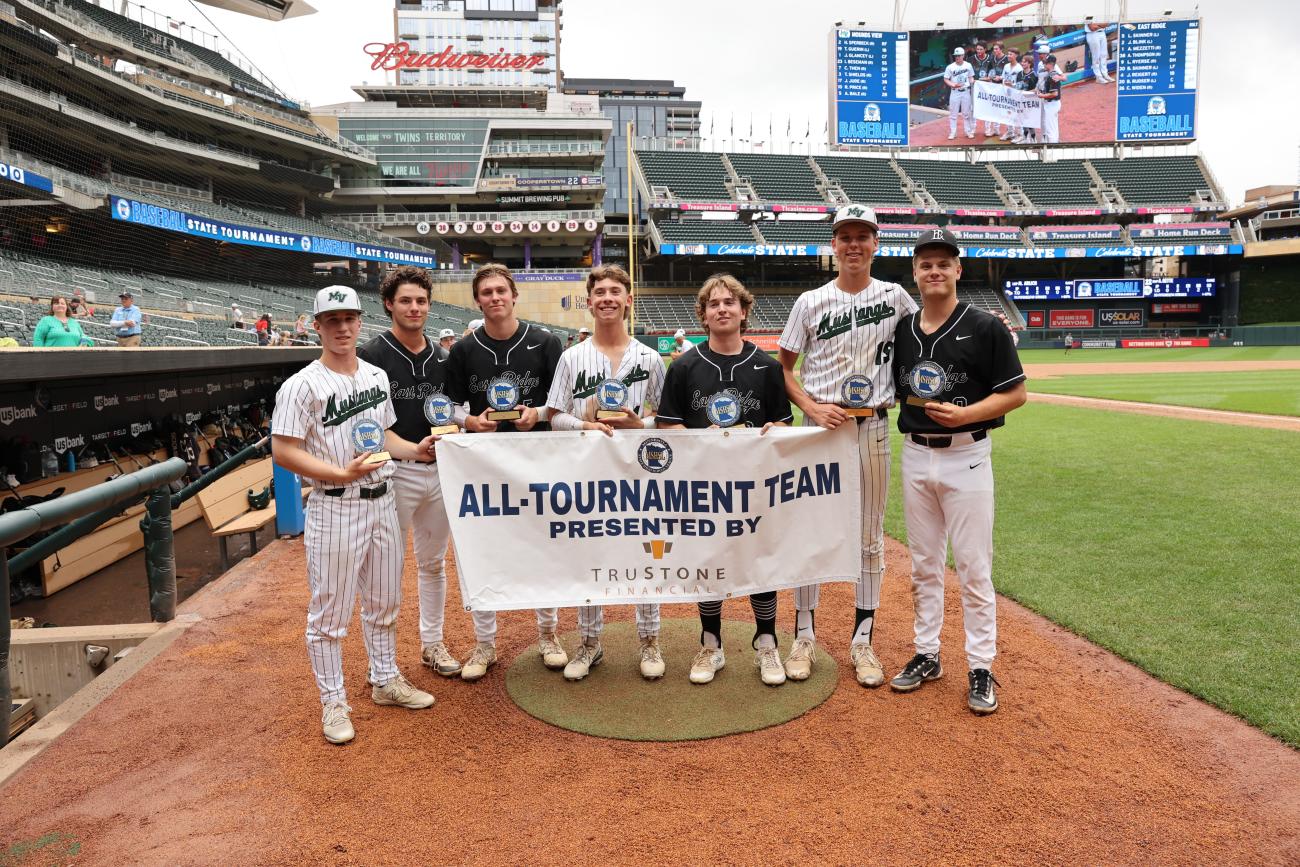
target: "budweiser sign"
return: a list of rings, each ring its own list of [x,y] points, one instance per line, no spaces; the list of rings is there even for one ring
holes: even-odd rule
[[[499,49],[496,54],[470,53],[456,53],[451,45],[436,53],[424,53],[413,51],[408,42],[400,41],[388,43],[373,42],[365,45],[363,50],[373,58],[371,69],[379,70],[427,69],[431,68],[454,69],[476,68],[485,69],[513,69],[526,70],[535,68],[544,62],[545,57],[540,55],[507,54],[504,49]]]

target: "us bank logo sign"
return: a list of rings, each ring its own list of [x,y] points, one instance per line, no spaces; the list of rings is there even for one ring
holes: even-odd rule
[[[35,418],[37,414],[36,406],[30,405],[25,407],[13,406],[6,406],[0,407],[0,424],[8,426],[18,421]]]

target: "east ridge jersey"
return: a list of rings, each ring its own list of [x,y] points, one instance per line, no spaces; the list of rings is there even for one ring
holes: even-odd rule
[[[519,390],[519,405],[544,408],[562,350],[560,342],[554,335],[521,323],[514,335],[505,340],[494,340],[482,327],[453,346],[447,362],[446,392],[456,403],[468,403],[470,414],[479,415],[488,409],[487,391],[493,381],[499,378],[515,385]],[[512,422],[499,422],[498,431],[515,431]],[[549,424],[540,421],[532,430],[549,430]]]
[[[285,381],[277,392],[271,427],[272,434],[302,440],[309,455],[340,467],[345,466],[362,452],[353,442],[352,433],[356,425],[364,420],[375,421],[382,431],[392,427],[396,421],[388,377],[380,368],[358,358],[356,374],[349,376],[333,372],[317,359]],[[372,486],[384,481],[393,473],[391,461],[347,486]],[[312,483],[318,487],[340,487],[335,484],[313,479]]]
[[[947,434],[996,428],[1004,425],[1004,416],[952,429],[944,426],[926,416],[923,408],[905,403],[909,395],[967,406],[974,404],[995,392],[1007,390],[1026,379],[1012,337],[1004,324],[995,316],[960,301],[947,321],[932,334],[925,335],[920,328],[920,314],[909,316],[899,327],[895,352],[900,409],[898,427],[903,433]]]
[[[392,333],[386,332],[378,335],[358,349],[358,356],[380,368],[388,375],[396,419],[393,429],[398,435],[412,443],[417,443],[429,434],[431,424],[424,414],[424,401],[432,394],[445,393],[445,384],[448,352],[426,337],[426,349],[417,355],[408,351]]]
[[[566,349],[560,357],[546,402],[547,406],[567,413],[583,421],[597,421],[596,414],[601,408],[597,403],[596,396],[600,383],[615,377],[627,387],[627,408],[642,416],[648,408],[658,408],[663,387],[665,372],[664,362],[658,352],[634,339],[630,341],[621,359],[617,371],[612,370],[608,357],[597,349],[592,338]]]
[[[732,356],[715,353],[705,343],[697,344],[695,352],[684,355],[668,369],[657,420],[671,424],[682,424],[689,428],[707,428],[712,425],[761,427],[768,422],[791,422],[793,417],[785,387],[782,366],[773,358],[746,340],[739,355]],[[730,394],[740,416],[728,425],[710,416],[710,401],[722,393]]]
[[[856,294],[845,293],[832,281],[817,289],[803,293],[796,301],[778,343],[781,348],[805,355],[800,374],[804,390],[817,402],[843,405],[842,384],[849,374],[858,373],[870,378],[872,388],[868,406],[889,406],[893,400],[894,386],[891,361],[896,329],[900,320],[918,309],[915,300],[898,284],[874,279],[867,287]]]

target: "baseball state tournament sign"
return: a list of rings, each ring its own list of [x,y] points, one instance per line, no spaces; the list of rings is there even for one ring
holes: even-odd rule
[[[612,437],[590,431],[448,436],[437,443],[438,464],[457,555],[462,597],[469,610],[505,610],[560,606],[698,602],[831,581],[857,581],[860,571],[860,472],[855,425],[832,431],[815,428],[775,428],[763,437],[757,429],[619,431]]]

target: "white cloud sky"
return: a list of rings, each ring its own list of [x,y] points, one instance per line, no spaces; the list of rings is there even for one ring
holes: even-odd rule
[[[798,3],[746,0],[659,0],[653,3],[626,3],[613,0],[564,0],[561,62],[564,73],[572,77],[668,78],[687,88],[687,98],[702,101],[705,132],[714,117],[720,130],[734,112],[738,126],[753,114],[755,127],[765,129],[770,115],[777,132],[783,134],[789,116],[792,128],[802,131],[811,123],[814,139],[821,135],[827,112],[827,33],[836,20],[865,20],[872,26],[889,27],[894,5],[884,0],[802,0]],[[1294,107],[1295,75],[1288,65],[1300,27],[1300,2],[1289,0],[1205,0],[1198,5],[1204,24],[1201,42],[1199,147],[1230,199],[1239,200],[1246,188],[1274,183],[1295,184],[1300,166],[1300,113]],[[148,8],[211,32],[199,7],[234,44],[290,95],[319,105],[356,99],[350,85],[381,82],[360,46],[393,38],[393,4],[387,0],[312,0],[318,14],[272,23],[181,0],[148,0]],[[917,30],[941,20],[951,25],[965,22],[965,0],[906,0],[904,25]],[[1116,0],[1054,0],[1053,19],[1063,22],[1118,14]],[[1168,8],[1190,14],[1194,7],[1144,0],[1129,0],[1130,18],[1155,17]]]

